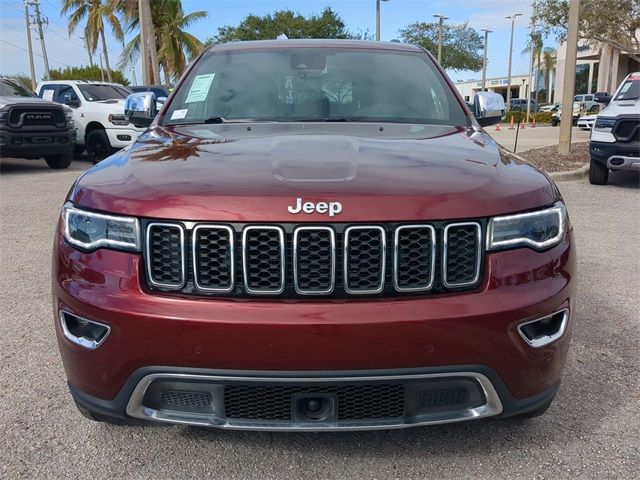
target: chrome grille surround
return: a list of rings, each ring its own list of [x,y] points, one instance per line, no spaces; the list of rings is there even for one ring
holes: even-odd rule
[[[278,226],[248,226],[244,228],[242,235],[242,251],[243,273],[244,288],[249,294],[268,295],[277,295],[284,292],[286,281],[286,274],[285,265],[286,259],[284,230]],[[250,260],[247,248],[250,232],[273,231],[278,232],[280,257],[280,283],[279,287],[274,289],[264,288],[254,288],[250,286],[249,265]]]
[[[335,290],[336,270],[336,243],[335,232],[332,227],[324,226],[302,226],[295,229],[293,235],[293,277],[295,292],[301,295],[329,295]],[[325,289],[305,289],[300,287],[299,283],[299,241],[301,232],[312,232],[315,231],[324,231],[330,233],[330,247],[331,251],[330,256],[330,278],[329,287]]]
[[[444,229],[443,242],[442,269],[442,274],[443,284],[447,287],[452,288],[468,286],[476,283],[479,279],[482,256],[482,228],[478,222],[459,222],[447,224]],[[473,276],[470,280],[458,282],[449,282],[448,273],[449,241],[450,230],[458,227],[474,227],[476,230],[476,241],[475,272]]]
[[[197,289],[202,291],[211,292],[229,293],[235,288],[235,242],[234,240],[235,234],[232,228],[226,225],[212,224],[198,224],[193,229],[191,238],[192,248],[192,256],[194,283]],[[199,280],[199,274],[200,270],[198,263],[198,234],[200,230],[221,230],[227,232],[229,241],[229,249],[230,264],[229,271],[230,281],[228,287],[211,287],[203,286]]]
[[[351,226],[346,229],[344,233],[343,260],[344,288],[347,293],[352,294],[376,294],[380,293],[384,290],[386,269],[386,232],[381,226],[369,225],[359,225],[357,226]],[[376,230],[380,232],[381,251],[380,260],[380,272],[378,286],[377,288],[361,289],[354,289],[349,286],[349,268],[350,264],[349,259],[349,241],[351,232],[358,231],[365,231],[367,230]]]
[[[185,230],[183,225],[179,223],[157,222],[152,222],[147,225],[145,232],[145,236],[144,253],[146,264],[147,277],[149,282],[152,286],[166,289],[177,290],[182,289],[186,283],[186,253]],[[152,256],[151,231],[156,227],[165,228],[178,228],[180,236],[180,252],[181,274],[181,282],[168,283],[161,281],[157,281],[154,277],[152,265]]]

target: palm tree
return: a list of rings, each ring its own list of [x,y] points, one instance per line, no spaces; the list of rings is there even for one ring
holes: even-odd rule
[[[556,63],[556,58],[557,54],[556,49],[549,47],[543,49],[543,61],[545,76],[545,86],[547,94],[547,102],[551,102],[551,75]]]
[[[538,73],[540,70],[541,60],[543,49],[543,38],[541,32],[532,31],[529,36],[528,42],[525,48],[522,53],[530,53],[533,49],[532,59],[532,63],[531,67],[532,71],[537,64]],[[538,100],[538,96],[539,90],[537,87],[536,92],[536,103]]]
[[[105,36],[105,20],[111,27],[112,32],[115,38],[120,41],[124,41],[124,34],[119,19],[106,1],[100,0],[63,0],[62,5],[61,14],[69,14],[68,33],[72,34],[81,22],[86,18],[86,23],[84,31],[89,49],[93,54],[96,51],[99,37],[101,41],[109,83],[112,82],[112,78]]]
[[[164,73],[164,80],[166,84],[178,78],[187,66],[188,61],[199,54],[205,46],[201,41],[186,31],[193,23],[208,16],[207,11],[196,11],[185,15],[180,0],[155,0],[150,2],[152,23],[154,28],[158,60]],[[112,0],[113,5],[120,10],[128,21],[126,32],[135,32],[139,27],[139,18],[136,0]],[[140,35],[138,34],[126,45],[122,53],[119,68],[125,68],[136,61],[140,54]]]

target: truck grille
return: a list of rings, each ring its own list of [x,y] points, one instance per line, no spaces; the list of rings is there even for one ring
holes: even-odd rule
[[[640,142],[640,124],[639,119],[635,119],[621,120],[614,125],[613,133],[616,139],[617,140],[623,142]]]
[[[51,126],[66,127],[66,121],[64,113],[62,109],[57,107],[44,108],[39,106],[18,106],[11,108],[9,114],[9,119],[8,123],[10,127],[37,126]]]
[[[482,238],[483,222],[465,222],[417,224],[349,225],[342,224],[320,225],[297,224],[260,225],[232,224],[228,225],[168,222],[148,222],[145,226],[145,246],[144,253],[148,283],[152,289],[182,292],[194,295],[216,295],[241,297],[264,296],[320,296],[343,297],[362,295],[392,296],[430,292],[437,293],[476,288],[480,282],[483,252]]]

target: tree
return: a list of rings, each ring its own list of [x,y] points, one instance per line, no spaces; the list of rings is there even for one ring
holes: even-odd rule
[[[180,0],[155,0],[150,3],[152,24],[153,22],[158,60],[163,70],[166,84],[177,79],[185,69],[188,62],[200,53],[205,46],[198,38],[185,31],[196,21],[207,18],[208,14],[206,11],[196,11],[185,15]],[[136,0],[116,0],[116,5],[128,21],[126,32],[134,32],[139,29],[139,18]],[[140,37],[139,32],[125,47],[122,53],[119,68],[125,68],[136,61],[140,55]]]
[[[102,71],[99,67],[94,65],[94,66],[69,67],[50,70],[51,78],[53,80],[80,80],[99,81],[103,80]],[[127,86],[129,82],[121,71],[117,70],[110,71],[110,77],[111,81]]]
[[[529,39],[525,48],[522,52],[523,54],[532,52],[531,61],[532,61],[531,68],[533,71],[537,65],[538,73],[540,70],[542,53],[543,49],[543,38],[541,32],[537,31],[531,31],[529,37]],[[536,102],[539,102],[538,94],[540,89],[536,88]],[[530,96],[534,92],[530,90]],[[530,85],[530,89],[533,87]]]
[[[640,0],[580,0],[580,15],[579,34],[582,39],[592,43],[606,44],[617,50],[626,51],[635,61],[640,61]],[[554,34],[559,41],[564,41],[567,32],[569,0],[539,0],[534,17],[534,21],[543,24],[545,35]]]
[[[481,52],[483,48],[483,37],[466,23],[462,24],[447,24],[443,25],[442,46],[442,66],[446,69],[478,71],[482,69],[483,59]],[[402,42],[420,45],[435,55],[438,48],[438,41],[439,23],[416,22],[399,31]]]
[[[545,78],[545,88],[547,97],[546,100],[547,102],[551,102],[551,75],[554,68],[555,68],[556,62],[557,53],[555,49],[550,47],[546,47],[543,51],[543,55],[542,60],[544,66]]]
[[[290,39],[313,38],[331,38],[344,39],[358,37],[349,32],[341,18],[332,9],[327,7],[318,15],[304,16],[291,10],[282,10],[264,16],[248,15],[236,26],[228,26],[219,27],[217,35],[208,39],[206,43],[208,45],[236,40],[255,40],[276,39],[277,35],[284,34]]]
[[[115,38],[120,41],[124,41],[124,34],[119,20],[114,11],[106,1],[100,0],[63,0],[61,14],[65,14],[69,13],[68,26],[68,31],[71,36],[82,20],[86,19],[86,24],[84,30],[91,53],[96,51],[98,40],[100,36],[109,83],[113,81],[106,44],[105,35],[105,20],[111,27],[112,32]]]

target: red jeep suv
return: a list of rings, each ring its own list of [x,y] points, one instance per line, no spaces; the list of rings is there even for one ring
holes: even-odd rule
[[[70,189],[56,233],[53,260],[53,304],[57,337],[71,393],[81,412],[90,419],[123,423],[154,421],[250,430],[336,430],[394,428],[510,415],[531,416],[543,413],[556,395],[568,348],[573,312],[575,249],[566,208],[554,183],[543,173],[497,145],[481,127],[501,121],[505,101],[490,91],[476,94],[472,114],[431,54],[419,47],[394,43],[347,41],[280,40],[215,45],[193,62],[159,112],[152,92],[135,93],[127,99],[126,114],[133,125],[149,127],[135,143],[86,171]]]

